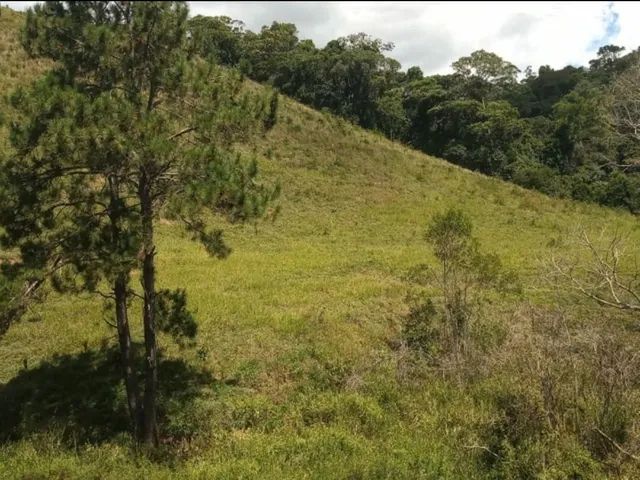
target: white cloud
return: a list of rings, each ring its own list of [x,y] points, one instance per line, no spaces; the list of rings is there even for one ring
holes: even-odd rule
[[[482,48],[495,52],[522,68],[531,65],[535,68],[546,64],[559,68],[568,64],[586,65],[602,43],[618,43],[630,50],[640,46],[640,30],[636,27],[640,19],[640,4],[620,2],[486,2],[314,2],[308,3],[286,2],[253,3],[249,2],[192,2],[191,8],[194,13],[217,15],[223,14],[243,20],[249,28],[256,30],[274,20],[296,22],[302,38],[311,37],[320,47],[331,38],[361,31],[394,43],[396,47],[392,54],[406,67],[417,64],[427,73],[446,73],[452,61],[475,50]],[[618,14],[619,32],[611,37],[607,35],[614,17],[612,11]]]
[[[618,22],[620,29],[619,33],[614,37],[610,43],[614,43],[625,47],[630,50],[640,47],[640,29],[638,28],[640,23],[640,3],[636,2],[616,2],[612,9],[619,14]]]
[[[225,15],[244,21],[247,27],[255,31],[275,20],[296,23],[302,38],[311,38],[320,47],[332,38],[362,31],[396,44],[392,55],[406,67],[419,64],[427,74],[449,72],[451,61],[480,48],[495,52],[523,69],[529,64],[536,70],[541,64],[559,68],[569,64],[586,66],[601,44],[614,43],[632,50],[640,46],[640,4],[635,2],[413,2],[189,2],[192,14]],[[7,2],[15,9],[35,2]]]

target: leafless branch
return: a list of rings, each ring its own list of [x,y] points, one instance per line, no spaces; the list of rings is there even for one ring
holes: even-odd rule
[[[626,71],[617,77],[610,91],[611,95],[610,102],[610,122],[618,134],[632,138],[636,141],[640,141],[640,64],[637,64]]]
[[[497,454],[489,449],[488,447],[480,445],[465,445],[464,448],[469,449],[480,449],[485,451],[492,455],[496,458],[502,458]]]
[[[607,440],[619,451],[630,458],[636,461],[636,462],[640,462],[640,457],[637,456],[624,449],[614,440],[600,429],[598,427],[594,427],[594,430]]]
[[[169,137],[169,140],[172,140],[190,132],[196,130],[196,127],[187,127],[183,129],[174,134]]]
[[[638,270],[623,271],[624,261],[627,257],[624,248],[622,236],[615,234],[604,247],[598,247],[583,230],[580,236],[580,243],[583,249],[589,256],[588,260],[575,260],[559,259],[552,256],[549,262],[550,269],[555,278],[562,280],[574,290],[604,306],[625,310],[640,310],[640,276]]]

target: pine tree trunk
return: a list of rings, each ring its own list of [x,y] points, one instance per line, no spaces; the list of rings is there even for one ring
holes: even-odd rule
[[[140,439],[141,425],[141,415],[139,391],[135,370],[134,354],[133,354],[129,324],[128,320],[126,279],[123,275],[119,275],[115,282],[114,287],[116,318],[120,351],[121,362],[127,398],[128,409],[130,417],[132,431],[136,439]]]
[[[144,306],[143,313],[144,333],[146,357],[145,368],[144,415],[144,442],[148,445],[156,445],[158,436],[157,419],[157,390],[158,378],[156,332],[155,317],[155,267],[154,263],[155,251],[153,232],[153,208],[149,182],[147,175],[143,170],[141,176],[139,190],[139,196],[141,201],[143,246],[143,276]]]
[[[127,298],[127,273],[119,273],[115,279],[113,291],[115,299],[116,320],[122,372],[127,398],[127,404],[130,417],[132,431],[136,439],[140,438],[142,423],[142,412],[140,402],[140,394],[135,369],[135,362],[128,317]],[[112,245],[117,248],[120,241],[121,232],[120,227],[120,203],[118,181],[114,175],[108,178],[111,195],[109,211],[112,233]]]

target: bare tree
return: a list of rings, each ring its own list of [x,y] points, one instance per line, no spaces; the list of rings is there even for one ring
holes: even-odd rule
[[[625,239],[619,232],[615,232],[608,240],[604,238],[604,231],[599,240],[595,242],[591,240],[584,229],[578,236],[578,249],[576,249],[574,258],[557,258],[552,256],[550,260],[550,270],[554,280],[561,280],[574,290],[597,302],[601,305],[623,310],[640,310],[640,272],[636,258],[625,248]]]
[[[630,136],[640,142],[640,63],[633,66],[617,77],[611,88],[612,99],[611,100],[611,121],[617,132],[623,135]]]
[[[609,121],[615,132],[626,140],[636,145],[640,146],[640,63],[636,63],[617,77],[613,83],[609,92]],[[640,158],[630,158],[625,160],[625,164],[619,166],[623,168],[637,167],[640,163]]]

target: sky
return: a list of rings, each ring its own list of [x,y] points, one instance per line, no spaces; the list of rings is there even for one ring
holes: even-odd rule
[[[448,73],[453,61],[480,48],[494,52],[518,66],[522,70],[530,65],[536,71],[541,64],[559,68],[569,64],[576,66],[587,65],[589,60],[595,57],[598,47],[607,44],[616,44],[630,51],[640,46],[640,2],[432,2],[189,2],[192,15],[224,15],[243,21],[248,29],[256,31],[274,21],[295,23],[298,28],[300,38],[311,38],[318,47],[324,46],[328,40],[353,33],[364,32],[396,45],[390,55],[402,63],[403,69],[416,65],[420,66],[425,74]],[[9,2],[0,0],[0,4],[23,10],[34,2]]]

